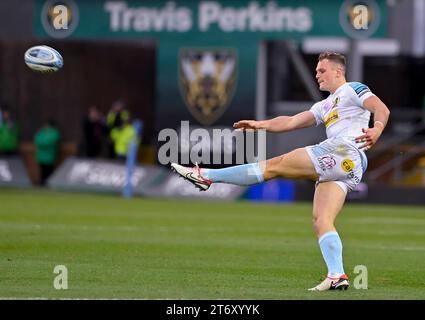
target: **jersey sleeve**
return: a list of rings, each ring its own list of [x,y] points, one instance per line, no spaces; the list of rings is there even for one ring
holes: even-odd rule
[[[363,106],[363,102],[368,98],[374,95],[367,86],[359,82],[352,82],[349,84],[352,89],[353,89],[360,104],[360,106]]]
[[[312,112],[315,118],[316,122],[316,126],[317,126],[323,123],[323,118],[321,110],[321,105],[323,101],[322,101],[315,103],[310,109],[309,111]]]

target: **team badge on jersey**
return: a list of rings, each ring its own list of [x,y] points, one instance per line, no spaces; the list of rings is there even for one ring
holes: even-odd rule
[[[337,97],[333,100],[332,105],[332,109],[336,108],[337,107],[339,102],[340,102],[340,98],[338,97]]]
[[[339,114],[337,109],[335,109],[340,101],[340,99],[341,98],[337,97],[332,101],[331,109],[330,107],[331,111],[325,118],[324,121],[325,127],[327,127],[339,120]]]
[[[203,125],[209,125],[215,122],[223,113],[229,105],[233,95],[236,84],[237,72],[237,55],[236,50],[229,48],[209,49],[189,48],[185,48],[180,51],[179,60],[179,77],[180,91],[186,105],[193,116]]]

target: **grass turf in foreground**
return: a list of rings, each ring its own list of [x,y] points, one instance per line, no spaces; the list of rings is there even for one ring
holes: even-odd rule
[[[356,276],[353,272],[355,265],[366,265],[368,272],[368,290],[356,290],[353,286],[346,292],[309,293],[306,289],[317,284],[327,272],[311,226],[311,204],[257,204],[248,202],[226,203],[194,202],[171,200],[136,199],[128,200],[113,196],[63,193],[39,190],[35,191],[0,189],[0,298],[105,298],[178,299],[425,299],[425,209],[421,207],[364,205],[348,204],[338,218],[337,227],[343,241],[345,267],[353,285]],[[52,286],[56,275],[53,270],[56,265],[65,265],[68,270],[68,290],[57,290]]]

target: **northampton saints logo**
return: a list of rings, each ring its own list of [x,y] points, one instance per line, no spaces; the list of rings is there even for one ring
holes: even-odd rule
[[[180,90],[184,101],[192,115],[203,125],[210,125],[216,121],[223,113],[230,103],[236,86],[237,70],[237,54],[235,49],[229,48],[210,49],[188,48],[180,49],[179,62],[179,80]]]

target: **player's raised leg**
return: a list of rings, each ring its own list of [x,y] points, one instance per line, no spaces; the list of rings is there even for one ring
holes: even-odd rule
[[[264,180],[268,180],[279,177],[283,178],[292,179],[308,179],[316,181],[319,177],[315,169],[312,161],[305,148],[298,148],[288,153],[269,159],[264,162],[260,163],[261,164]]]
[[[313,225],[319,244],[322,254],[328,269],[328,273],[326,279],[314,288],[308,289],[311,291],[322,291],[340,289],[346,290],[349,285],[348,278],[345,274],[343,266],[342,249],[343,249],[341,240],[336,230],[334,223],[337,216],[341,210],[345,201],[346,195],[346,191],[342,189],[340,185],[333,181],[319,183],[316,187],[313,204]]]
[[[174,170],[197,187],[203,191],[207,190],[212,183],[225,183],[245,186],[255,184],[278,177],[296,179],[308,179],[317,180],[318,176],[315,170],[312,162],[305,148],[299,148],[288,153],[277,157],[256,163],[234,166],[222,169],[200,169],[197,165],[193,168],[185,167],[174,163],[171,165]]]

